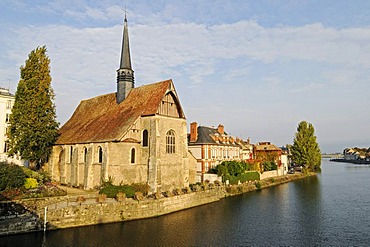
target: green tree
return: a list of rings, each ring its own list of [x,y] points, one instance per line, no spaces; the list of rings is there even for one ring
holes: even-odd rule
[[[312,124],[305,121],[301,121],[298,126],[293,143],[291,147],[291,157],[293,162],[302,166],[311,171],[320,171],[321,167],[321,152],[319,146],[317,142],[317,137],[315,136],[315,132],[314,128]]]
[[[56,114],[55,105],[53,102],[55,95],[51,86],[50,65],[50,60],[47,55],[47,50],[44,45],[43,47],[38,47],[29,54],[28,58],[25,62],[25,65],[20,67],[20,79],[15,96],[15,101],[10,120],[10,126],[8,130],[8,152],[10,156],[19,155],[24,159],[29,160],[31,168],[40,168],[47,160],[49,155],[51,154],[52,148],[58,136],[58,130],[59,124],[56,120]]]

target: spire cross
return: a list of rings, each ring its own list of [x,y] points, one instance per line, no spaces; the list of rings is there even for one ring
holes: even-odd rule
[[[129,13],[126,8],[126,5],[124,9],[120,9],[125,13],[125,21],[126,19],[126,14]]]

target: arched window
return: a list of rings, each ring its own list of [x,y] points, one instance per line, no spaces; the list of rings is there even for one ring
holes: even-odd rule
[[[84,147],[84,155],[83,158],[84,156],[83,161],[85,164],[87,161],[87,159],[88,151],[86,147]]]
[[[72,163],[73,151],[73,146],[70,146],[70,153],[69,162]]]
[[[148,130],[144,130],[143,132],[143,136],[142,139],[143,137],[143,141],[142,144],[143,142],[143,147],[147,147],[148,145]]]
[[[132,164],[135,163],[135,150],[133,147],[131,150],[131,162]]]
[[[98,163],[102,163],[103,161],[103,152],[102,147],[99,146],[98,149]]]
[[[166,134],[166,153],[175,153],[175,132],[173,130],[169,130]]]

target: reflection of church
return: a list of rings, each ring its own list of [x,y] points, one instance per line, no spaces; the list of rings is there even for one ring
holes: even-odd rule
[[[114,179],[115,184],[147,183],[152,191],[162,191],[185,187],[195,182],[195,170],[196,162],[193,156],[188,152],[186,119],[172,80],[168,80],[134,88],[134,73],[131,66],[127,20],[125,17],[120,67],[117,71],[117,92],[99,96],[86,100],[81,101],[71,118],[60,128],[60,136],[53,149],[53,153],[49,163],[49,169],[54,180],[64,184],[90,189],[100,185],[102,180],[106,180],[110,177]]]

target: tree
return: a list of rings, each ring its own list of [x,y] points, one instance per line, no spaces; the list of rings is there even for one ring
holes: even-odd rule
[[[10,156],[19,155],[24,159],[29,160],[31,168],[40,168],[47,160],[49,155],[51,154],[52,148],[58,136],[58,130],[59,124],[56,120],[56,114],[55,105],[53,102],[55,96],[51,85],[50,66],[49,68],[50,60],[47,55],[47,50],[45,46],[38,47],[29,54],[28,59],[25,61],[25,65],[20,68],[20,78],[15,95],[15,101],[10,118],[10,125],[8,131],[8,153]]]
[[[320,171],[321,163],[321,152],[314,132],[314,128],[312,124],[305,121],[301,121],[298,126],[293,143],[291,147],[291,157],[293,162],[302,166],[311,171]]]

